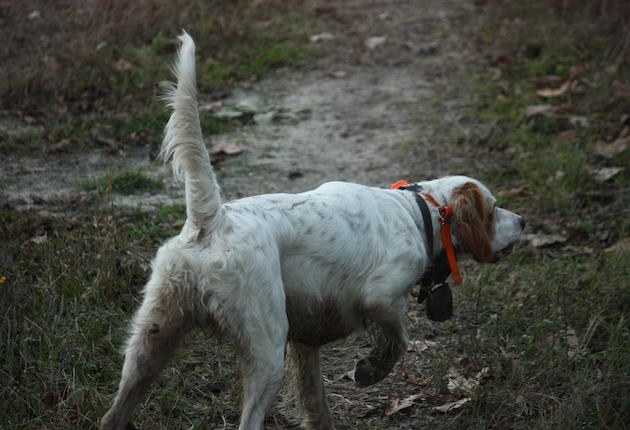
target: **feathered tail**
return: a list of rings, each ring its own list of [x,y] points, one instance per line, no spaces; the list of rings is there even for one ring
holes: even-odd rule
[[[220,191],[202,135],[198,113],[195,64],[195,45],[193,39],[184,31],[179,37],[181,44],[173,70],[177,83],[171,83],[165,95],[166,103],[173,111],[165,128],[165,132],[160,154],[165,163],[172,158],[173,171],[175,178],[185,183],[185,189],[188,226],[198,230],[198,234],[203,235],[213,230],[220,221],[222,211]]]

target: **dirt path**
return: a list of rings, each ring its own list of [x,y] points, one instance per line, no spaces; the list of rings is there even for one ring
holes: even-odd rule
[[[208,137],[215,143],[238,143],[246,149],[242,154],[227,158],[216,166],[227,199],[268,192],[300,192],[331,180],[342,180],[383,187],[401,178],[422,179],[445,174],[461,165],[461,160],[450,160],[447,148],[436,148],[434,143],[441,143],[443,131],[451,131],[460,113],[456,99],[451,98],[455,90],[450,79],[462,54],[451,28],[452,6],[444,2],[382,1],[356,1],[332,6],[352,26],[331,30],[332,40],[318,42],[327,50],[334,50],[334,54],[304,70],[281,70],[248,89],[237,89],[223,104],[228,107],[253,98],[260,100],[266,109],[284,113],[291,117],[265,126],[249,126],[229,134]],[[150,205],[181,201],[181,190],[170,183],[170,173],[155,163],[148,163],[148,148],[131,149],[122,157],[109,155],[100,148],[91,148],[85,152],[9,159],[0,168],[0,173],[8,200],[19,207],[48,208],[77,194],[77,183],[101,177],[108,173],[130,170],[160,177],[169,184],[164,195],[116,196],[115,204]],[[366,40],[383,36],[385,41],[371,49],[366,47]],[[11,124],[3,124],[3,129],[11,129]],[[199,52],[200,59],[209,53]]]
[[[216,166],[223,191],[227,199],[269,192],[301,192],[331,180],[342,180],[377,186],[386,186],[400,179],[420,180],[466,170],[467,159],[456,156],[444,135],[457,133],[462,113],[462,102],[458,98],[453,72],[464,59],[454,27],[456,14],[453,3],[439,0],[411,1],[382,1],[357,0],[350,2],[326,2],[342,18],[337,27],[329,29],[334,39],[319,42],[334,53],[303,70],[280,70],[248,89],[237,89],[223,104],[231,107],[245,99],[258,98],[268,110],[287,113],[290,118],[264,126],[249,126],[221,136],[208,136],[215,143],[237,143],[245,149],[241,154],[227,157]],[[0,168],[5,194],[14,206],[49,209],[78,196],[77,183],[117,171],[141,171],[161,178],[170,185],[163,194],[132,197],[117,196],[114,204],[150,205],[182,201],[182,190],[170,183],[170,172],[148,161],[148,148],[130,151],[124,159],[106,154],[100,149],[61,157],[9,159]],[[331,407],[341,428],[355,428],[349,420],[360,420],[366,427],[373,424],[377,428],[417,428],[434,420],[429,412],[382,416],[393,398],[403,398],[416,392],[418,387],[403,380],[403,372],[426,378],[427,366],[420,354],[412,352],[388,379],[375,387],[359,391],[346,374],[369,348],[369,338],[356,336],[325,348],[322,360]],[[412,339],[422,341],[437,331],[412,304],[409,322]],[[370,49],[365,43],[373,37],[384,37],[383,42]],[[199,52],[201,60],[209,53]],[[24,173],[24,167],[36,168]]]

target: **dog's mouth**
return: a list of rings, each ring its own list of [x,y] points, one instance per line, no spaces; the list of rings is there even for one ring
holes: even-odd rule
[[[495,252],[493,256],[492,263],[496,263],[497,262],[501,259],[505,257],[513,252],[516,246],[516,243],[513,243],[499,251]]]

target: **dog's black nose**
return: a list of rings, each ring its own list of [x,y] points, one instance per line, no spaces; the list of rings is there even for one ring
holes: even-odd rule
[[[526,224],[526,223],[523,217],[519,216],[519,222],[521,229],[525,229],[524,228]]]

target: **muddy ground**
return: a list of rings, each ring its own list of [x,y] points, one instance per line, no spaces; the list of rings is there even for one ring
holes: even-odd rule
[[[434,0],[420,1],[356,1],[328,3],[354,18],[355,27],[331,29],[332,39],[319,42],[329,54],[302,69],[277,71],[259,82],[237,88],[214,111],[254,98],[261,101],[265,110],[284,114],[269,125],[250,125],[224,135],[206,137],[209,144],[236,143],[244,149],[240,154],[215,158],[222,190],[227,200],[268,192],[301,192],[327,181],[340,180],[385,187],[401,179],[419,180],[455,173],[466,173],[468,165],[475,162],[457,151],[452,138],[469,131],[458,71],[470,54],[461,50],[464,43],[457,30],[461,15],[475,12],[452,2]],[[361,334],[328,346],[322,351],[322,365],[331,408],[337,421],[360,422],[385,428],[418,428],[436,421],[446,426],[448,420],[430,408],[456,398],[442,397],[423,386],[405,380],[405,374],[424,379],[430,378],[429,367],[421,351],[443,341],[440,327],[424,318],[424,309],[411,301],[408,321],[412,339],[417,345],[386,380],[371,388],[357,389],[347,372],[353,369],[355,361],[369,350],[370,335]],[[87,148],[85,152],[14,157],[6,153],[0,165],[0,176],[8,202],[18,207],[55,211],[63,209],[64,202],[81,197],[77,183],[121,171],[141,171],[168,184],[163,193],[138,196],[114,196],[114,206],[139,205],[148,209],[157,204],[182,203],[182,188],[171,182],[169,170],[150,160],[151,147],[129,148],[122,156],[109,154],[99,147]],[[407,413],[384,416],[392,401],[425,392]],[[367,46],[373,37],[386,37],[374,46]],[[1,126],[10,133],[15,124],[4,121]]]

